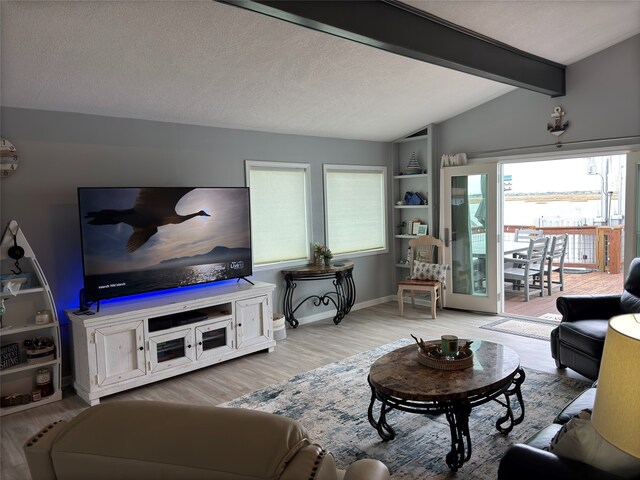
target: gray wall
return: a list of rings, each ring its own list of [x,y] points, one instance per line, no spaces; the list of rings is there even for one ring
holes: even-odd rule
[[[559,153],[560,149],[553,145],[558,141],[565,143],[607,138],[640,135],[640,34],[569,66],[566,73],[567,95],[554,98],[518,89],[453,118],[439,125],[439,150],[441,154],[464,152],[468,154],[497,150],[547,145],[546,147],[515,151],[510,153],[549,152]],[[566,114],[564,121],[569,121],[569,127],[559,138],[548,133],[545,126],[552,121],[550,115],[558,104]],[[596,141],[579,147],[600,146]],[[564,149],[576,149],[579,145],[569,145]],[[636,142],[613,142],[621,145]]]
[[[1,113],[2,136],[15,144],[19,154],[19,170],[1,182],[1,220],[3,228],[11,218],[18,221],[36,254],[51,285],[59,313],[77,306],[78,291],[82,286],[82,269],[76,187],[81,186],[245,186],[244,159],[308,163],[312,165],[312,202],[314,241],[324,242],[322,164],[388,165],[391,157],[391,144],[384,143],[285,135],[56,112],[40,111],[4,107]],[[357,287],[357,303],[371,301],[393,293],[392,276],[379,273],[391,271],[391,254],[355,257],[354,277]],[[277,284],[273,310],[281,312],[283,283],[279,270],[255,272],[253,279]],[[313,315],[329,308],[301,308],[298,316]],[[296,295],[302,297],[313,285],[300,286]]]

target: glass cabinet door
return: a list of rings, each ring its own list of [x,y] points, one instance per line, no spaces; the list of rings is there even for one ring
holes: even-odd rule
[[[231,327],[232,323],[230,319],[210,323],[205,325],[201,325],[195,328],[196,342],[196,356],[197,360],[208,357],[222,356],[232,352],[234,347],[233,331]]]
[[[149,348],[151,372],[156,372],[164,370],[188,363],[194,361],[193,329],[190,328],[162,334],[150,336],[149,341]]]

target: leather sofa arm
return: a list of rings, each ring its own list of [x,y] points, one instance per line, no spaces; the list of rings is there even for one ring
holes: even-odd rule
[[[511,446],[501,460],[498,471],[498,480],[621,480],[619,476],[597,469],[581,462],[559,457],[553,453],[524,444],[516,444]]]
[[[557,310],[562,314],[562,322],[569,322],[581,320],[600,319],[609,319],[614,316],[619,315],[623,313],[620,306],[621,294],[599,294],[597,295],[575,295],[561,296],[557,298],[556,303]]]
[[[343,480],[388,480],[390,476],[388,469],[382,462],[374,459],[361,459],[350,465],[346,470]]]
[[[25,443],[23,448],[28,464],[32,480],[56,480],[56,476],[51,455],[51,450],[54,443],[59,434],[64,431],[68,424],[67,422],[61,420],[52,423],[45,427],[28,439]]]

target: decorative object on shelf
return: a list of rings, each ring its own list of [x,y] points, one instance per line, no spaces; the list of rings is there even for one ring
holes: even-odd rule
[[[417,235],[418,233],[418,229],[419,227],[422,223],[420,219],[414,218],[409,221],[411,228],[408,232],[411,235]]]
[[[31,340],[28,339],[23,342],[27,353],[27,364],[43,363],[55,359],[55,345],[53,339],[48,337],[37,337]]]
[[[43,397],[47,397],[51,395],[54,390],[51,376],[51,372],[49,368],[43,368],[37,370],[36,375],[36,386]]]
[[[11,142],[3,138],[0,141],[0,178],[6,177],[13,173],[17,169],[18,163],[18,157],[16,149]]]
[[[1,347],[0,352],[0,370],[14,366],[19,365],[19,348],[18,343],[12,343]]]
[[[413,175],[422,173],[422,169],[418,160],[415,152],[413,152],[407,164],[406,168],[401,171],[401,175]]]
[[[24,256],[25,252],[24,248],[18,245],[17,242],[18,224],[17,223],[13,224],[9,224],[7,228],[13,237],[13,245],[7,249],[7,253],[10,258],[15,260],[14,264],[16,269],[17,270],[11,269],[11,272],[15,275],[19,275],[22,271],[19,262]]]
[[[424,196],[418,192],[413,192],[407,191],[404,196],[404,205],[426,205],[428,202]]]
[[[465,153],[460,153],[456,154],[446,154],[442,155],[441,160],[441,166],[442,168],[446,167],[467,165],[467,158]]]
[[[44,325],[50,323],[52,319],[51,311],[49,310],[40,310],[36,312],[35,319],[35,324],[38,325]]]
[[[441,341],[436,340],[426,341],[417,338],[413,335],[411,335],[419,346],[417,354],[418,362],[423,365],[432,368],[442,370],[462,370],[473,366],[473,353],[470,348],[472,340],[459,340],[456,355],[445,355],[442,350]]]
[[[566,130],[569,125],[569,122],[562,123],[562,120],[565,113],[560,106],[556,106],[551,116],[554,122],[553,124],[547,124],[547,130],[552,134],[556,136],[562,135]]]
[[[420,224],[418,227],[417,235],[419,236],[423,236],[428,234],[428,225],[424,224]]]

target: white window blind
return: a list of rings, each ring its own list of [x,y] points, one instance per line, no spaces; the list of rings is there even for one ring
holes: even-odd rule
[[[327,245],[334,254],[343,254],[383,250],[387,250],[386,233],[386,167],[365,167],[334,165],[324,165],[325,205]]]
[[[247,184],[250,188],[253,260],[256,266],[283,262],[308,260],[310,255],[309,188],[309,165],[271,162],[246,161]]]

